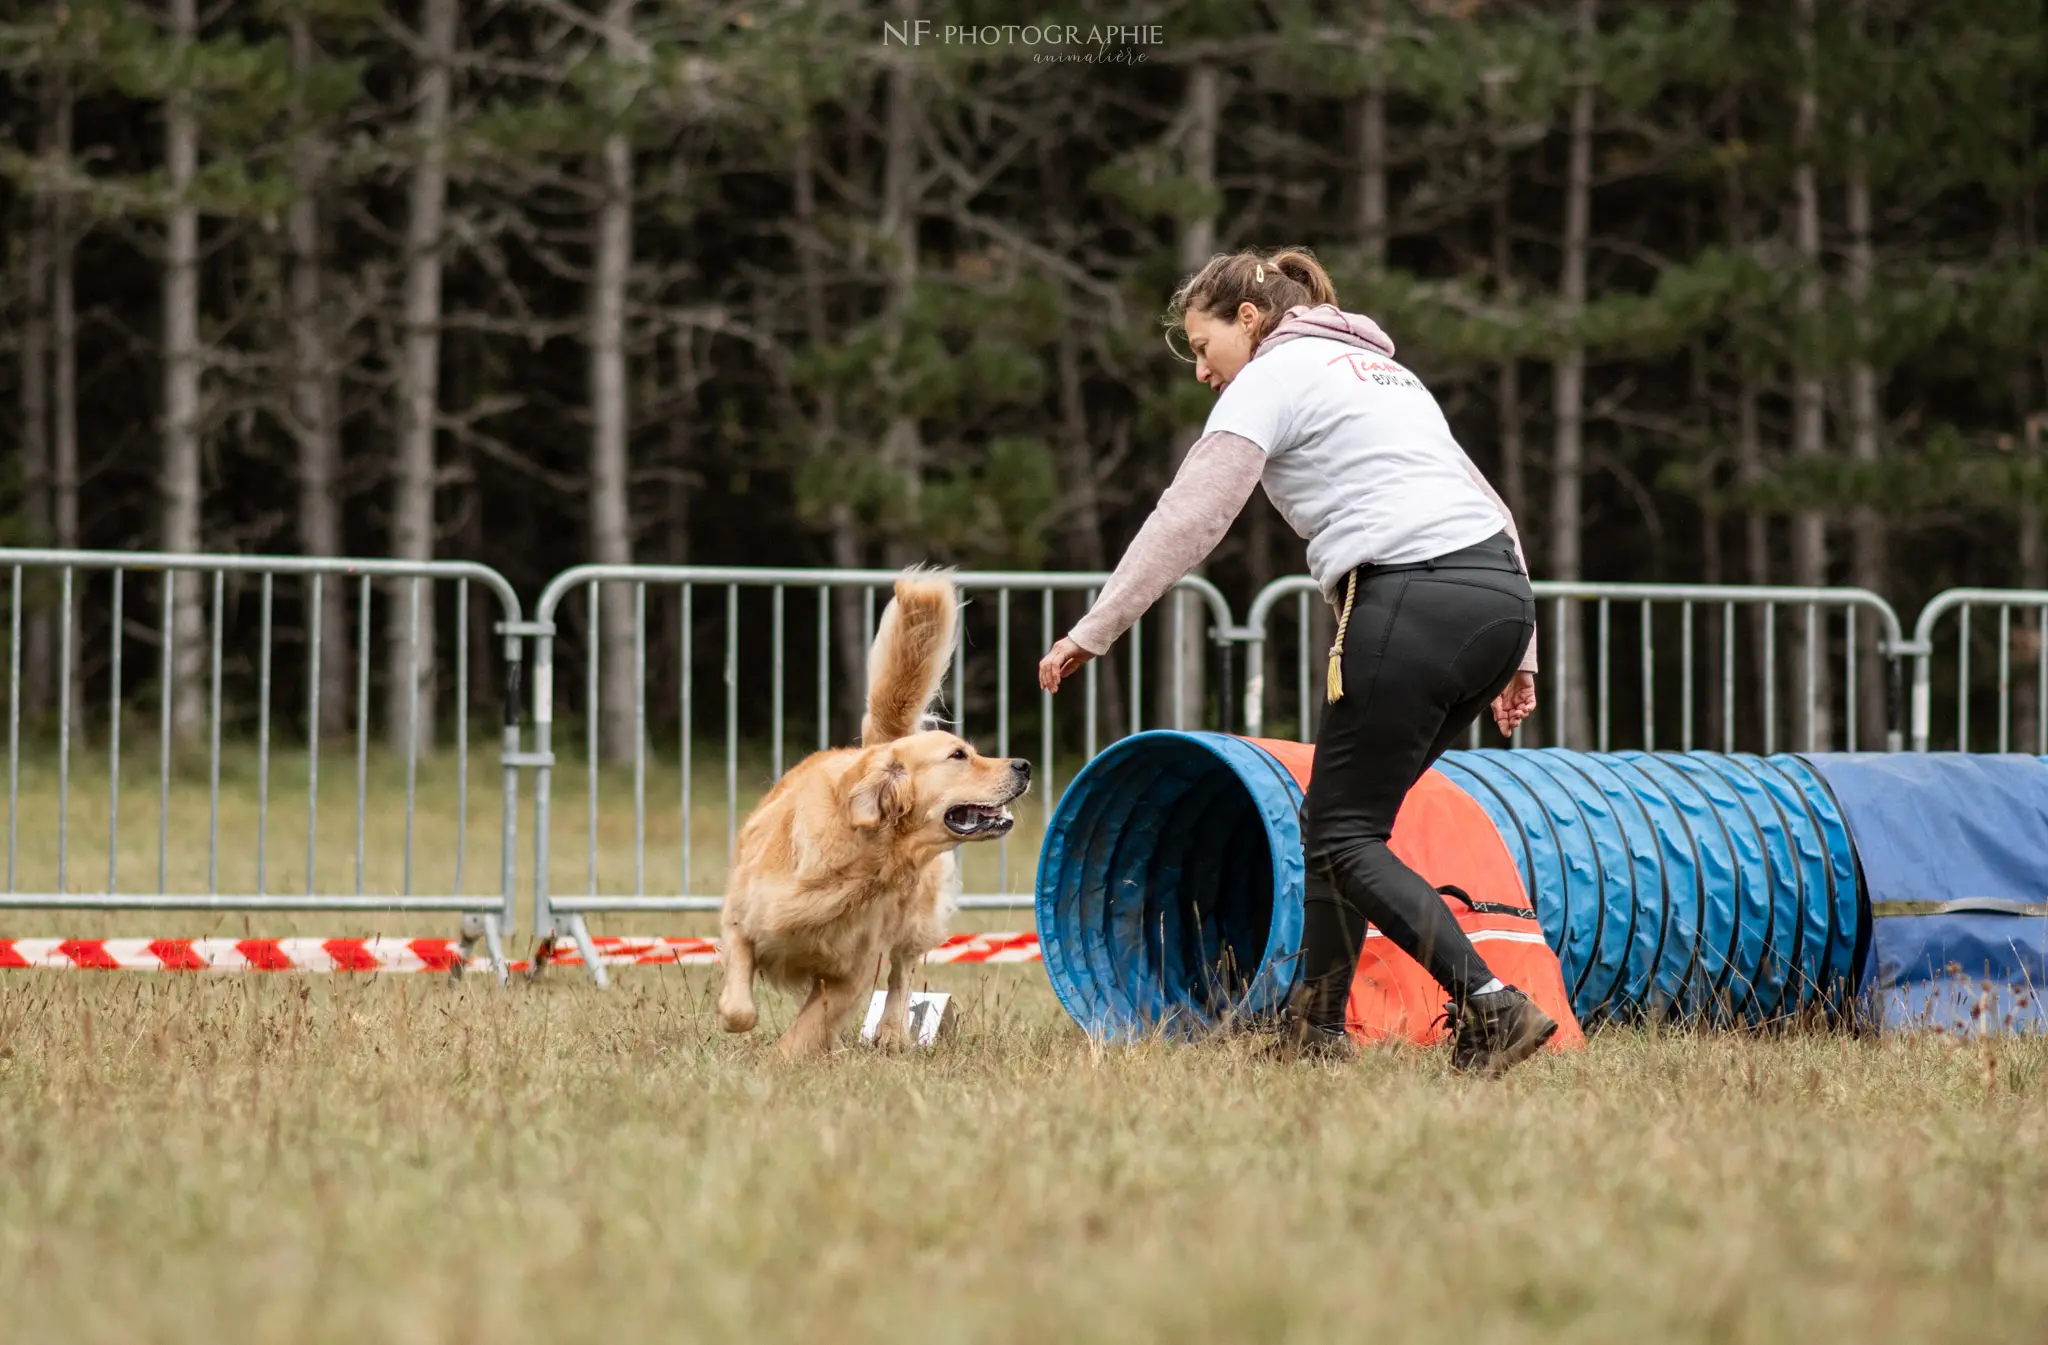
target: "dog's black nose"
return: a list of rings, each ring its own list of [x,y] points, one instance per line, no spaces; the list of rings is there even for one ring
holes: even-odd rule
[[[1029,762],[1022,759],[1013,759],[1010,764],[1011,770],[1020,777],[1026,780],[1030,778],[1031,768]]]

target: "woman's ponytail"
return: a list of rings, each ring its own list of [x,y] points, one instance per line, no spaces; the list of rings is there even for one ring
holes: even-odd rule
[[[1337,304],[1337,299],[1333,284],[1324,268],[1308,250],[1296,248],[1279,251],[1267,260],[1267,266],[1278,270],[1289,279],[1300,285],[1310,296],[1307,301],[1310,305]]]
[[[1286,248],[1269,255],[1255,250],[1216,254],[1194,275],[1187,277],[1173,296],[1166,319],[1168,327],[1180,326],[1189,311],[1198,311],[1226,321],[1234,320],[1241,304],[1251,302],[1263,317],[1254,344],[1270,332],[1290,308],[1338,303],[1335,289],[1324,267],[1307,248]]]

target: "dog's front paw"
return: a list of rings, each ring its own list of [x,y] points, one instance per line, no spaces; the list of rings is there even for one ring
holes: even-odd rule
[[[720,1022],[724,1030],[730,1033],[744,1033],[752,1030],[757,1025],[757,1011],[752,1005],[736,1006],[721,1005],[719,1009]]]
[[[835,1044],[827,1040],[822,1040],[810,1033],[801,1031],[790,1031],[776,1042],[776,1049],[783,1060],[792,1062],[811,1059],[831,1054]]]
[[[905,1051],[910,1044],[907,1014],[899,1017],[885,1019],[877,1028],[874,1039],[874,1045],[879,1050],[890,1053]]]

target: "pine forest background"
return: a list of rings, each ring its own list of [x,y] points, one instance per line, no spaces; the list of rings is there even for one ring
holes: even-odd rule
[[[1330,265],[1344,303],[1383,322],[1515,511],[1539,578],[1865,585],[1906,612],[1947,585],[2048,587],[2042,435],[2048,428],[2048,255],[2042,245],[2048,7],[2036,0],[1640,0],[869,4],[848,0],[17,1],[0,16],[0,528],[8,545],[460,558],[495,566],[527,597],[576,562],[1108,569],[1143,518],[1212,401],[1162,339],[1161,309],[1176,280],[1218,249],[1310,245]],[[445,738],[455,611],[429,593],[422,668],[392,638],[404,605],[379,597],[377,684],[427,679],[427,731]],[[1240,609],[1257,585],[1302,568],[1301,545],[1260,497],[1205,569]],[[23,603],[23,692],[31,717],[55,704],[56,596],[32,573]],[[204,581],[191,577],[178,596],[179,730],[202,724]],[[347,728],[357,614],[329,593],[322,717]],[[1116,25],[1107,47],[944,41],[948,24]],[[107,585],[80,588],[79,696],[108,677]],[[147,685],[154,596],[129,592],[130,681]],[[628,589],[599,613],[611,669],[630,659]],[[835,641],[843,688],[859,681],[858,612],[843,607]],[[650,655],[651,703],[672,718],[680,658]],[[310,639],[297,588],[277,596],[279,641]],[[503,669],[475,655],[472,705],[490,705]],[[648,647],[673,651],[681,609],[664,605]],[[473,600],[472,649],[489,649],[489,603]],[[1019,618],[1018,676],[1044,645]],[[715,687],[721,650],[706,636],[697,677]],[[1870,684],[1858,712],[1881,729],[1882,683]]]

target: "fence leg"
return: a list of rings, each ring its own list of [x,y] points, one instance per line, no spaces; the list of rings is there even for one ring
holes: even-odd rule
[[[1912,751],[1927,752],[1931,734],[1931,648],[1924,647],[1913,652],[1914,672],[1910,703],[1910,727]]]
[[[463,916],[453,959],[449,969],[450,984],[459,983],[479,941],[483,942],[498,985],[502,988],[509,983],[509,969],[503,946],[501,922],[496,915],[472,913]]]
[[[486,946],[498,986],[502,989],[509,984],[510,974],[508,962],[505,954],[500,919],[494,915],[486,915],[483,922]]]
[[[449,980],[451,984],[459,983],[477,942],[485,935],[483,917],[473,913],[464,915],[460,922],[459,933],[449,971]]]
[[[1244,685],[1241,718],[1246,736],[1255,737],[1263,736],[1263,710],[1265,647],[1263,635],[1250,640],[1246,645]],[[1306,735],[1305,725],[1301,734]]]
[[[583,917],[579,914],[571,914],[569,924],[569,934],[574,941],[596,987],[603,990],[609,986],[608,975],[594,946]]]
[[[1904,656],[1894,653],[1887,659],[1887,720],[1886,751],[1896,753],[1904,749],[1906,723],[1905,689],[1906,681]]]
[[[1233,725],[1236,710],[1235,689],[1234,649],[1227,632],[1211,631],[1217,670],[1219,731],[1227,734],[1234,732]]]

